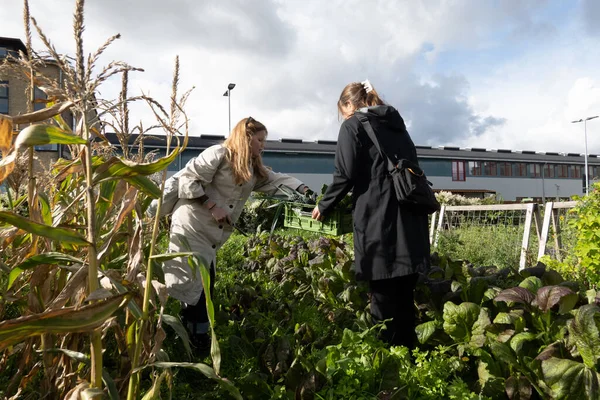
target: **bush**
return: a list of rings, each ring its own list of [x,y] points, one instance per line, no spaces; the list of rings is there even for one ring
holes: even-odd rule
[[[543,260],[568,278],[586,282],[589,287],[597,289],[600,283],[600,236],[598,232],[600,232],[600,183],[595,183],[588,195],[583,197],[575,197],[580,203],[569,212],[576,214],[576,218],[569,219],[569,228],[574,234],[576,242],[574,246],[573,254],[568,256],[562,261],[552,260],[547,256]]]
[[[481,205],[496,204],[501,202],[495,197],[489,196],[484,198],[480,198],[468,197],[458,194],[454,194],[449,191],[441,191],[435,194],[436,198],[440,204],[453,206],[458,205]]]

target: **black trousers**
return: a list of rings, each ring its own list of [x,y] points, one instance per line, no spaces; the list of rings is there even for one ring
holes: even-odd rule
[[[379,323],[391,317],[392,321],[386,323],[386,329],[381,332],[380,339],[391,345],[402,345],[412,348],[416,345],[415,320],[414,291],[417,282],[418,274],[412,274],[410,275],[388,279],[369,281],[371,298],[370,309],[374,323]]]
[[[205,291],[203,291],[201,296],[198,302],[194,305],[186,304],[182,311],[182,316],[185,323],[190,323],[194,324],[199,323],[205,323],[209,322],[208,314],[207,310],[206,301]],[[210,273],[210,290],[211,300],[213,297],[214,292],[215,272],[215,268],[211,264]]]

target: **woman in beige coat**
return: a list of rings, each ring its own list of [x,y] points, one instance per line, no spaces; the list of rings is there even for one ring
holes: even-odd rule
[[[253,190],[274,195],[281,184],[301,193],[307,193],[310,189],[300,181],[287,175],[273,172],[263,165],[261,155],[267,138],[267,128],[261,123],[249,116],[238,123],[223,144],[209,147],[188,163],[179,174],[179,199],[173,210],[170,235],[169,252],[193,252],[210,267],[211,293],[215,276],[216,252],[230,236],[247,200]],[[209,343],[208,330],[209,326],[204,294],[199,272],[193,273],[186,258],[178,258],[164,263],[163,268],[169,295],[184,303],[183,318],[186,325],[191,334],[192,341],[197,347],[206,348]]]

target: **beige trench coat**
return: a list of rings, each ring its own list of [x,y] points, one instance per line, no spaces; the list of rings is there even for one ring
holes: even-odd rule
[[[202,206],[197,199],[205,194],[220,207],[230,212],[233,223],[237,221],[251,192],[257,191],[269,194],[275,194],[279,185],[284,185],[294,190],[304,184],[300,181],[287,175],[270,171],[267,179],[260,180],[254,177],[246,183],[240,185],[236,184],[227,157],[228,149],[219,144],[206,149],[195,158],[189,161],[179,175],[179,200],[173,209],[170,236],[169,252],[181,252],[192,251],[206,261],[208,265],[216,266],[216,252],[222,246],[232,233],[233,227],[226,223],[220,224],[215,221],[209,210]],[[185,303],[194,305],[198,302],[203,290],[199,273],[193,274],[186,258],[177,258],[163,263],[165,281],[169,295]],[[185,241],[180,240],[181,236],[185,237]],[[189,250],[185,242],[189,245]]]

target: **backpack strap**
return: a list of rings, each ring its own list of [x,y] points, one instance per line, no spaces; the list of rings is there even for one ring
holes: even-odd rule
[[[358,119],[361,123],[367,134],[383,158],[383,159],[387,161],[389,171],[393,171],[396,167],[389,158],[381,149],[379,142],[366,114],[358,110],[354,114]]]

